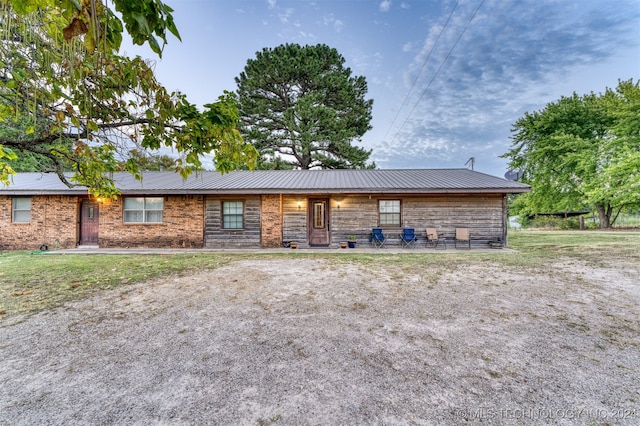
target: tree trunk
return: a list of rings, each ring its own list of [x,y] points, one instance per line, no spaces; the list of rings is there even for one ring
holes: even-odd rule
[[[300,169],[303,170],[309,170],[312,162],[312,158],[311,154],[308,149],[303,148],[302,152],[303,151],[299,161]]]
[[[596,207],[598,212],[600,224],[600,228],[605,229],[610,228],[610,217],[612,209],[610,208],[606,208],[606,206],[602,205],[597,205]]]

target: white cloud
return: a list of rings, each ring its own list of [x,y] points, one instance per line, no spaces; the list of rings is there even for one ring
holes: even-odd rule
[[[300,30],[299,35],[302,39],[308,39],[315,40],[318,38],[312,33],[308,33]]]
[[[442,29],[443,18],[431,25],[421,50],[415,57],[412,66],[405,70],[405,86],[411,86],[421,68],[426,65],[411,95],[382,143],[375,147],[372,158],[379,166],[388,167],[401,164],[406,167],[416,159],[430,159],[434,164],[460,168],[469,157],[474,156],[480,169],[487,171],[491,166],[493,174],[500,175],[499,170],[506,167],[506,160],[495,158],[508,150],[510,125],[525,111],[539,108],[563,94],[556,87],[567,81],[566,75],[573,76],[564,94],[568,95],[581,83],[575,79],[576,70],[590,68],[590,64],[597,63],[618,45],[625,42],[632,20],[610,8],[579,13],[572,4],[550,2],[534,9],[527,4],[505,7],[499,2],[481,9],[462,38],[455,44],[473,13],[477,3],[453,17],[426,63],[426,59]],[[412,46],[406,42],[402,51],[406,51]],[[600,86],[592,87],[596,92]]]
[[[337,33],[341,32],[345,25],[344,24],[340,19],[336,19],[334,15],[330,14],[323,17],[323,24],[326,26],[332,26]]]
[[[413,44],[412,42],[408,42],[403,45],[402,50],[404,52],[410,52],[413,48]]]
[[[390,8],[392,3],[391,0],[384,0],[380,3],[379,8],[381,12],[385,12],[389,11]]]
[[[361,50],[356,50],[349,53],[348,61],[355,74],[363,75],[368,74],[368,79],[376,75],[375,70],[380,70],[383,64],[384,56],[379,52],[368,53]]]
[[[289,22],[289,18],[293,15],[294,9],[290,8],[287,8],[282,12],[278,14],[281,23],[285,24]]]
[[[267,0],[268,8],[271,9],[275,8],[277,0]]]
[[[408,9],[412,6],[408,3],[404,2],[403,1],[400,5],[401,8],[404,9]]]

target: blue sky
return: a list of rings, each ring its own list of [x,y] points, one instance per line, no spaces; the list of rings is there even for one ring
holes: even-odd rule
[[[214,101],[225,90],[236,91],[235,79],[258,50],[287,43],[306,45],[325,44],[338,50],[354,74],[364,76],[368,83],[368,98],[374,99],[372,127],[358,145],[374,150],[370,158],[381,168],[460,168],[473,156],[476,170],[502,177],[507,169],[507,161],[498,157],[509,150],[511,125],[525,113],[543,109],[547,103],[572,94],[599,93],[623,80],[640,78],[640,0],[386,0],[382,1],[356,0],[165,0],[174,10],[174,17],[183,40],[170,39],[161,59],[156,59],[155,72],[167,89],[185,92],[193,103],[201,105]],[[153,58],[147,49],[128,46],[123,52]]]

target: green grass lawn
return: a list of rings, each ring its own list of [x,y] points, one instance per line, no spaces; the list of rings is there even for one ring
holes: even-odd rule
[[[139,282],[163,275],[186,274],[191,271],[203,269],[213,269],[231,261],[233,257],[226,255],[209,254],[171,255],[67,255],[33,254],[26,252],[5,252],[0,257],[0,316],[32,312],[58,305],[63,302],[84,297],[91,292],[96,290]]]
[[[524,256],[542,261],[550,261],[560,256],[566,256],[595,262],[608,261],[613,258],[625,264],[638,264],[640,253],[640,232],[606,231],[533,231],[520,230],[509,232],[509,246],[517,250]]]
[[[427,266],[436,274],[439,268],[450,269],[461,264],[481,264],[488,261],[509,266],[542,267],[561,258],[574,258],[598,264],[613,264],[636,267],[640,262],[640,232],[564,231],[529,231],[520,230],[509,233],[509,247],[517,250],[516,254],[501,250],[490,252],[463,251],[452,253],[427,252],[394,254],[381,252],[369,253],[293,253],[225,254],[121,255],[67,255],[33,254],[26,252],[4,252],[0,257],[0,318],[18,314],[26,314],[57,306],[64,302],[85,297],[95,291],[135,283],[162,276],[187,274],[204,269],[214,269],[239,259],[270,256],[313,256],[331,259],[337,262],[356,262],[364,264],[375,264],[379,267],[385,264],[401,265],[407,269]],[[441,261],[446,255],[446,262]]]

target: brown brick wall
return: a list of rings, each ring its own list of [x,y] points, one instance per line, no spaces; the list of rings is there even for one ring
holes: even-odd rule
[[[280,195],[263,195],[261,207],[262,211],[261,235],[262,243],[262,247],[267,248],[276,248],[281,246],[282,242],[282,204]]]
[[[31,219],[29,223],[12,223],[12,196],[0,196],[0,245],[3,249],[12,250],[38,250],[42,244],[47,245],[49,249],[75,247],[77,242],[77,224],[79,211],[78,204],[78,197],[72,196],[31,196]]]
[[[144,247],[159,248],[163,247],[178,248],[202,248],[204,243],[204,196],[168,196],[164,197],[163,222],[156,224],[135,223],[137,224],[123,223],[123,204],[122,199],[100,203],[99,247]]]

